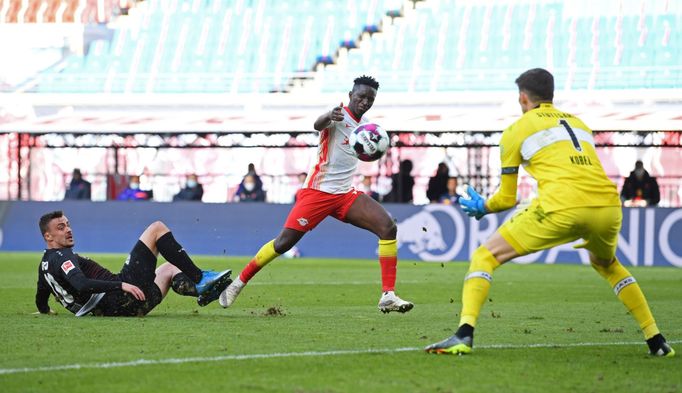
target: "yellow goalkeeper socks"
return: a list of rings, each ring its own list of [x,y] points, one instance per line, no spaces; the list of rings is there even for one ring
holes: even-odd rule
[[[460,321],[460,325],[467,324],[474,328],[481,309],[488,295],[491,284],[493,270],[500,266],[500,264],[489,250],[481,245],[473,254],[469,269],[465,278],[462,295],[462,309]]]
[[[626,268],[621,265],[616,257],[610,266],[606,267],[592,264],[592,267],[603,277],[608,281],[617,296],[636,320],[644,333],[645,339],[649,339],[660,332],[657,327],[644,295],[635,279]]]
[[[262,246],[256,255],[245,267],[239,275],[239,279],[244,283],[246,283],[263,267],[280,255],[275,251],[274,246],[274,240],[271,241]]]

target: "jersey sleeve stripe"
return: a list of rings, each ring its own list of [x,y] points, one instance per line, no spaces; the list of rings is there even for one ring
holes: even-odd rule
[[[568,141],[572,143],[572,139],[571,137],[564,127],[558,126],[546,130],[542,130],[531,135],[524,140],[521,147],[521,154],[524,160],[528,160],[531,158],[542,149],[555,143],[562,141]],[[572,128],[576,138],[580,141],[594,146],[594,140],[591,133],[578,128]]]

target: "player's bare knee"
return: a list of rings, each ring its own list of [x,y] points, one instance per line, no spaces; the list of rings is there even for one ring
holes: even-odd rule
[[[158,276],[166,276],[170,278],[177,274],[181,272],[180,269],[173,265],[167,262],[163,263],[164,264],[159,265],[155,271],[155,275]]]
[[[149,225],[148,230],[150,231],[159,237],[164,234],[170,231],[168,227],[161,221],[156,221]]]
[[[382,225],[379,229],[377,235],[380,239],[385,240],[389,240],[396,239],[397,233],[397,226],[393,220],[389,220]]]
[[[279,237],[274,240],[273,248],[274,247],[275,252],[281,255],[282,254],[288,251],[294,246],[296,242],[291,239]]]

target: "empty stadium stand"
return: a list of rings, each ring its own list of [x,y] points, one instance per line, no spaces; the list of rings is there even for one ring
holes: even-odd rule
[[[74,55],[39,75],[37,86],[39,92],[181,93],[186,92],[241,93],[281,92],[290,90],[293,80],[300,77],[315,79],[311,85],[321,92],[345,91],[348,80],[360,73],[373,73],[382,83],[382,90],[395,92],[482,91],[506,90],[515,76],[529,67],[546,67],[555,73],[558,89],[670,89],[682,87],[682,3],[674,1],[533,1],[411,0],[323,1],[238,0],[232,1],[172,0],[149,0],[140,2],[124,20],[113,24],[111,38],[90,42],[84,56]],[[11,22],[53,22],[104,23],[112,18],[114,6],[111,0],[5,0],[0,7],[0,19]]]
[[[324,91],[342,91],[346,88],[338,83],[363,70],[377,75],[383,83],[384,91],[505,90],[519,73],[528,68],[541,67],[554,71],[559,89],[608,89],[679,88],[682,84],[682,8],[678,2],[667,1],[653,2],[565,2],[561,1],[479,2],[456,0],[424,1],[404,18],[363,44],[362,50],[351,51],[335,68],[323,72],[321,86]]]
[[[356,38],[365,26],[380,21],[391,1],[386,0],[356,1],[312,1],[239,0],[234,2],[172,1],[168,2],[151,0],[138,7],[137,23],[129,23],[115,31],[112,41],[95,41],[84,58],[72,57],[61,71],[45,75],[40,91],[63,92],[158,92],[162,93],[195,92],[232,92],[249,93],[287,90],[290,79],[298,72],[309,72],[319,59],[332,58],[341,41]]]

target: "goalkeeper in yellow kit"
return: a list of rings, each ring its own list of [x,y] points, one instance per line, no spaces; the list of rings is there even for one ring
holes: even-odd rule
[[[530,175],[537,180],[539,196],[531,202],[530,206],[506,222],[481,246],[474,252],[463,286],[461,317],[459,327],[453,336],[424,348],[431,353],[466,354],[472,351],[474,329],[481,309],[488,294],[494,269],[513,258],[581,239],[585,241],[578,246],[588,249],[592,267],[609,282],[615,293],[638,323],[643,332],[651,354],[657,356],[674,356],[675,352],[659,331],[642,291],[634,278],[615,256],[618,236],[623,218],[617,188],[607,177],[596,154],[591,130],[577,117],[559,110],[553,106],[554,80],[552,74],[543,69],[530,69],[516,79],[523,116],[503,132],[500,144],[502,173],[500,189],[486,202],[472,187],[468,188],[469,198],[460,198],[459,204],[467,214],[479,219],[488,213],[504,211],[516,205],[518,169],[522,163]]]

